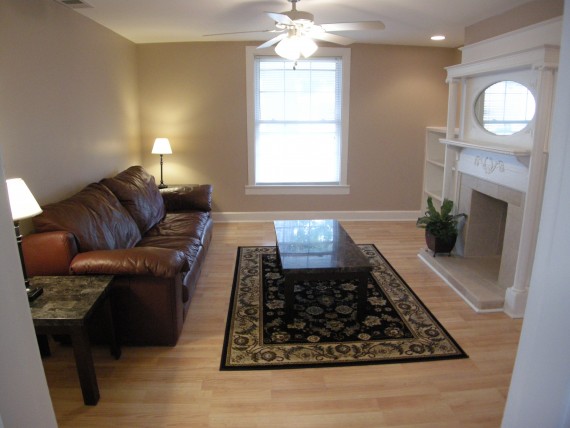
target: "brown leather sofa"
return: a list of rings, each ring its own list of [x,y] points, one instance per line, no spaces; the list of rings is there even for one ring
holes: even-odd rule
[[[213,226],[211,207],[212,186],[206,185],[192,187],[178,186],[159,190],[153,177],[140,166],[133,166],[115,176],[89,185],[78,193],[63,201],[43,206],[43,213],[33,218],[35,232],[25,237],[22,243],[28,275],[60,275],[113,274],[111,297],[115,325],[121,343],[135,345],[175,345],[180,335],[211,239]]]

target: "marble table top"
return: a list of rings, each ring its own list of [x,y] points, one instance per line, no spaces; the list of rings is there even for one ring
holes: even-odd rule
[[[304,272],[304,273],[329,271],[340,272],[355,272],[371,269],[371,264],[337,220],[325,219],[327,220],[280,220],[274,222],[278,251],[284,273]]]
[[[51,326],[77,324],[82,325],[100,299],[104,297],[113,278],[113,275],[71,276],[39,276],[30,278],[31,287],[41,287],[45,290],[37,299],[30,303],[30,308],[35,326]]]

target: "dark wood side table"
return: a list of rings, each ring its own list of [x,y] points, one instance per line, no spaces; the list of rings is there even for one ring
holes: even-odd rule
[[[96,276],[40,276],[31,278],[30,282],[35,287],[41,287],[45,290],[42,295],[30,304],[34,324],[42,356],[51,355],[46,335],[68,335],[71,340],[84,401],[85,405],[96,405],[100,397],[88,333],[87,323],[95,310],[102,305],[106,320],[106,328],[110,342],[111,353],[116,359],[120,358],[121,350],[116,338],[109,298],[108,297],[112,275],[98,275]]]

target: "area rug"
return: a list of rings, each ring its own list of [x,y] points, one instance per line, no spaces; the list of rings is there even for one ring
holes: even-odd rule
[[[237,258],[220,370],[284,369],[346,365],[397,363],[462,358],[468,357],[373,244],[358,245],[374,266],[368,280],[368,297],[366,315],[361,323],[357,316],[356,281],[299,281],[295,283],[294,321],[288,324],[284,321],[284,306],[283,277],[280,271],[275,247],[238,247]]]

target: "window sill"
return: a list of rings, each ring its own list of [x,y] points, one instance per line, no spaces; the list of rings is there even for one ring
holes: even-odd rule
[[[298,185],[278,186],[268,185],[258,186],[252,185],[254,186],[247,185],[245,188],[245,194],[248,195],[346,195],[350,194],[350,185]]]

